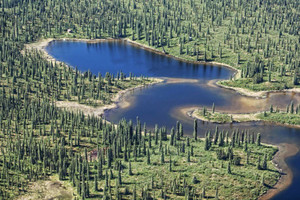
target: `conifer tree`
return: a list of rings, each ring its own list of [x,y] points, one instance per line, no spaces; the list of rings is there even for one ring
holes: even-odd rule
[[[129,161],[129,175],[132,176],[133,175],[131,165],[131,161]]]
[[[147,150],[147,163],[149,166],[151,162],[150,161],[150,156],[149,147]]]
[[[197,127],[198,129],[197,125],[197,121],[195,118],[194,123],[194,133],[193,131],[194,140],[197,141]]]
[[[265,154],[264,157],[262,165],[262,169],[266,170],[267,168],[267,154]]]
[[[229,174],[233,173],[231,171],[231,164],[232,163],[228,162],[227,169],[227,173]]]
[[[261,137],[260,133],[257,134],[256,145],[259,146],[261,145]]]

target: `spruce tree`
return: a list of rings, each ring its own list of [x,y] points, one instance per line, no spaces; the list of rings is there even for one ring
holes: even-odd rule
[[[197,127],[198,129],[197,124],[197,119],[194,119],[194,133],[193,131],[194,140],[197,141]]]
[[[261,160],[261,159],[262,158],[258,157],[257,165],[257,169],[259,169],[260,171],[261,167],[260,164]]]
[[[257,134],[256,145],[259,146],[261,145],[261,134],[259,133]]]
[[[265,154],[264,157],[262,165],[262,169],[266,170],[267,168],[267,154]]]
[[[233,173],[231,171],[231,164],[232,163],[228,162],[227,169],[227,173],[229,174]]]
[[[131,161],[129,161],[129,175],[132,176],[134,174],[132,172]]]
[[[151,162],[150,161],[150,156],[149,147],[147,150],[147,163],[149,166]]]

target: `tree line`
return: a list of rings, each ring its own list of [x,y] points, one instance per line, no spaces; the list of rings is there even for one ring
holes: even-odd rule
[[[162,50],[167,53],[194,61],[216,61],[226,63],[242,70],[241,76],[243,81],[252,80],[254,84],[264,82],[281,83],[285,87],[293,87],[298,84],[299,62],[299,8],[297,0],[286,1],[282,0],[278,1],[272,0],[263,2],[259,0],[250,1],[236,0],[219,0],[215,1],[203,0],[199,1],[189,0],[169,1],[119,0],[107,1],[69,0],[61,1],[57,0],[45,1],[22,1],[18,2],[7,0],[1,0],[0,5],[2,11],[1,18],[1,46],[7,45],[8,40],[15,47],[21,47],[25,43],[35,41],[41,38],[73,37],[78,38],[130,38],[139,42]],[[66,32],[71,29],[71,33]]]

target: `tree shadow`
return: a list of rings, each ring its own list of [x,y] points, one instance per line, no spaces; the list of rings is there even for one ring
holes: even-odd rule
[[[264,183],[264,187],[265,186],[269,189],[274,189],[276,188],[268,184]]]

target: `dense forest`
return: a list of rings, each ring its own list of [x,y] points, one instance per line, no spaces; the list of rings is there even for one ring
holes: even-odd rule
[[[267,1],[255,0],[248,1],[242,0],[158,1],[126,0],[121,1],[91,0],[0,0],[0,136],[0,199],[12,199],[27,192],[31,182],[48,179],[52,176],[58,176],[59,180],[71,183],[76,190],[75,196],[81,199],[90,198],[117,199],[186,198],[217,198],[224,199],[245,197],[255,199],[276,183],[279,174],[271,163],[276,148],[261,145],[260,136],[245,130],[236,130],[230,133],[217,129],[207,133],[203,141],[197,137],[197,122],[195,121],[194,138],[184,136],[182,125],[178,122],[171,131],[162,126],[151,130],[145,129],[139,119],[135,122],[123,120],[115,125],[95,116],[87,116],[82,113],[63,110],[56,107],[54,102],[66,100],[97,106],[111,103],[111,97],[120,90],[152,82],[146,77],[137,77],[127,74],[93,74],[88,71],[84,73],[63,64],[50,62],[45,59],[40,51],[26,51],[23,45],[45,38],[127,38],[162,51],[168,54],[188,60],[208,62],[213,61],[225,63],[241,70],[241,77],[223,83],[232,86],[246,87],[255,90],[278,89],[298,87],[300,26],[299,13],[299,2],[295,0],[271,0]]]
[[[299,45],[300,37],[299,2],[295,0],[271,0],[267,1],[255,0],[248,1],[240,0],[219,0],[213,1],[205,0],[197,1],[193,0],[165,1],[137,1],[126,0],[120,1],[78,0],[60,1],[56,0],[48,1],[24,1],[2,0],[0,5],[2,10],[1,21],[2,57],[9,54],[8,49],[21,48],[23,43],[27,43],[42,38],[57,38],[61,37],[76,38],[129,38],[138,42],[161,50],[169,54],[192,61],[215,61],[225,63],[241,70],[241,76],[237,80],[224,83],[225,85],[244,87],[255,90],[277,89],[292,88],[298,85],[299,61]]]
[[[111,124],[98,117],[86,116],[82,113],[76,113],[62,110],[57,108],[46,99],[34,100],[24,98],[20,96],[9,95],[4,92],[1,96],[1,153],[0,194],[3,199],[13,198],[27,191],[29,183],[57,174],[59,180],[68,181],[76,188],[76,196],[81,198],[128,199],[175,198],[205,198],[214,197],[224,199],[232,198],[232,191],[237,198],[250,198],[255,199],[262,194],[271,186],[275,184],[279,176],[271,162],[272,157],[276,151],[274,147],[263,146],[260,141],[262,136],[245,131],[236,130],[231,133],[222,131],[217,128],[214,132],[207,132],[204,142],[198,138],[197,121],[195,121],[193,138],[184,137],[182,125],[178,122],[173,130],[167,131],[165,127],[156,127],[154,131],[147,130],[137,118],[136,126],[130,121],[121,120],[117,125]],[[229,188],[228,182],[235,183]],[[251,191],[251,196],[245,191]]]

